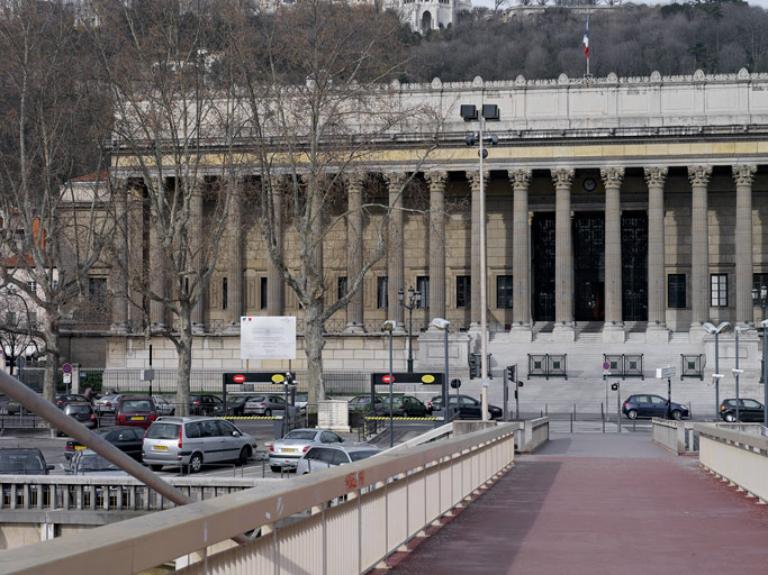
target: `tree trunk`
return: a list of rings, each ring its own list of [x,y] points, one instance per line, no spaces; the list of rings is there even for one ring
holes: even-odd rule
[[[321,317],[323,306],[322,300],[314,300],[306,310],[305,323],[304,344],[307,363],[308,407],[308,412],[317,413],[317,401],[325,399],[325,391],[323,378],[322,353],[325,342],[323,335],[323,323]]]
[[[43,331],[46,349],[46,363],[44,375],[43,390],[43,398],[51,402],[54,402],[56,391],[56,384],[58,380],[58,372],[60,359],[59,344],[58,322],[54,319],[49,318],[51,314],[46,313],[43,327]]]
[[[188,306],[182,306],[182,312],[179,318],[180,330],[179,336],[176,346],[178,358],[177,377],[176,412],[176,416],[189,416],[190,387],[193,337],[192,335],[191,310]]]

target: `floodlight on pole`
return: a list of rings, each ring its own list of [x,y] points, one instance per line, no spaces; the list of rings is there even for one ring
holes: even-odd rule
[[[709,322],[704,322],[703,327],[708,334],[714,335],[715,341],[715,373],[720,376],[719,363],[719,334],[732,326],[729,322],[722,322],[717,326]],[[722,374],[719,378],[715,376],[715,419],[719,418],[720,391],[719,387],[720,383],[719,381],[722,377]]]
[[[388,320],[383,323],[382,330],[388,333],[389,367],[388,377],[389,397],[389,417],[390,439],[390,447],[394,446],[393,406],[393,333],[397,327],[397,322],[393,320]],[[372,403],[372,409],[374,406]]]
[[[444,371],[442,391],[443,422],[447,423],[449,419],[448,416],[448,404],[449,366],[448,343],[450,321],[443,318],[434,318],[431,323],[432,326],[444,332]]]

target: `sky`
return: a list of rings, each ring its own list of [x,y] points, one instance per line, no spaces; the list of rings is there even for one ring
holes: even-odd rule
[[[480,6],[493,7],[493,0],[472,0],[473,6]],[[768,0],[749,0],[747,4],[768,8]],[[640,3],[653,4],[661,4],[670,3],[669,1],[665,0],[660,1],[658,0],[635,0],[635,3],[642,4]],[[519,3],[515,0],[508,0],[508,4],[513,5]],[[631,0],[624,0],[627,1]]]

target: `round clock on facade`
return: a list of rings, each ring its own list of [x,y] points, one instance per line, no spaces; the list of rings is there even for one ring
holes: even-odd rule
[[[597,182],[594,178],[590,177],[583,178],[582,185],[583,189],[588,192],[593,192],[597,187]]]

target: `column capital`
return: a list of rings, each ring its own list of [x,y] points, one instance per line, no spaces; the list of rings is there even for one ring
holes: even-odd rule
[[[688,166],[688,177],[692,186],[705,186],[708,184],[712,171],[712,167],[708,165],[694,165],[692,166]]]
[[[574,176],[574,169],[561,167],[562,168],[556,168],[551,170],[551,174],[554,185],[558,187],[561,186],[571,186]]]
[[[527,188],[530,183],[531,177],[531,169],[516,168],[518,169],[508,170],[508,177],[514,188],[515,187],[525,187]]]
[[[667,166],[652,166],[644,168],[644,174],[646,182],[649,187],[663,187],[667,176],[668,170]]]
[[[753,181],[757,166],[753,164],[740,164],[732,166],[732,174],[736,184],[739,185],[751,185]]]
[[[467,171],[466,176],[472,190],[475,191],[479,190],[480,182],[480,170],[474,171]],[[490,174],[488,170],[483,170],[484,181],[487,182]]]
[[[406,180],[408,176],[407,172],[397,171],[382,172],[382,177],[389,187],[399,187],[403,185]]]
[[[432,170],[425,172],[424,175],[431,191],[436,191],[444,189],[446,183],[448,178],[448,174],[447,171],[439,170]]]
[[[600,174],[606,188],[613,187],[620,187],[622,183],[625,171],[624,167],[614,166],[610,166],[600,169]]]
[[[363,186],[368,176],[366,172],[358,171],[351,171],[346,173],[342,176],[345,183],[348,189],[360,190]]]

